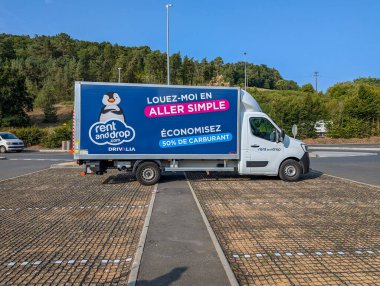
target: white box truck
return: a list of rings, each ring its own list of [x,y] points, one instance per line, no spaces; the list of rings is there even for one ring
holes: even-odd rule
[[[243,89],[232,87],[207,87],[111,83],[75,82],[74,138],[74,159],[81,165],[85,166],[84,174],[103,174],[109,168],[116,168],[122,171],[133,172],[140,183],[146,185],[152,185],[158,182],[162,172],[179,171],[203,171],[234,172],[245,175],[262,175],[277,176],[286,181],[295,181],[309,171],[309,157],[307,147],[303,142],[287,136],[260,107],[253,97]]]

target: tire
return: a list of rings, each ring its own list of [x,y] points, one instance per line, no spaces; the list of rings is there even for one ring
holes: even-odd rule
[[[5,146],[0,146],[0,153],[6,153],[7,151]]]
[[[136,178],[140,184],[147,186],[153,185],[157,183],[159,180],[161,175],[161,171],[157,164],[152,162],[144,162],[139,165],[136,172]]]
[[[282,180],[290,182],[298,181],[300,178],[302,174],[302,169],[300,163],[292,159],[286,159],[281,165],[279,171],[279,176]]]

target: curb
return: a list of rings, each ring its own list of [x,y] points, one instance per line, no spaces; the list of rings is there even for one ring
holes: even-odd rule
[[[37,150],[36,152],[40,152],[53,153],[69,153],[70,151],[71,150],[67,150],[51,149],[39,149],[41,150]]]
[[[53,149],[34,149],[26,148],[22,151],[25,152],[38,152],[55,153],[66,153],[71,151],[69,150]]]
[[[6,157],[0,157],[0,160],[6,160]]]
[[[69,168],[82,168],[82,166],[80,166],[75,162],[65,162],[63,163],[53,164],[49,167],[52,169]]]
[[[309,146],[309,149],[312,150],[333,150],[350,151],[380,151],[380,148],[370,147],[336,147],[318,146]]]
[[[318,154],[311,152],[309,152],[309,157],[312,158],[319,158],[320,156]]]
[[[193,189],[189,180],[186,173],[184,172],[185,177],[188,185],[192,193],[194,199],[205,224],[210,237],[213,243],[218,256],[222,265],[224,269],[231,286],[239,286],[239,284],[224,253],[216,236],[210,224],[204,211],[203,210],[201,205],[196,196],[194,189]]]
[[[151,200],[149,206],[144,223],[144,224],[141,235],[139,241],[137,249],[131,269],[131,270],[127,284],[127,286],[135,286],[137,281],[139,269],[141,262],[142,257],[146,239],[153,208],[154,203],[156,194],[157,192],[158,184],[156,184],[153,189],[152,194]]]

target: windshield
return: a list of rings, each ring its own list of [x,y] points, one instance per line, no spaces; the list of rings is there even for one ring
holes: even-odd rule
[[[14,134],[8,133],[0,133],[1,138],[4,139],[18,139]]]

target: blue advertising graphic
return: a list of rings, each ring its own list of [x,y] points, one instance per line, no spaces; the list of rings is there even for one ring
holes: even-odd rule
[[[237,154],[237,102],[238,90],[230,88],[207,88],[175,87],[132,85],[102,85],[82,84],[80,92],[81,100],[81,128],[80,149],[87,150],[89,154],[229,154]]]

